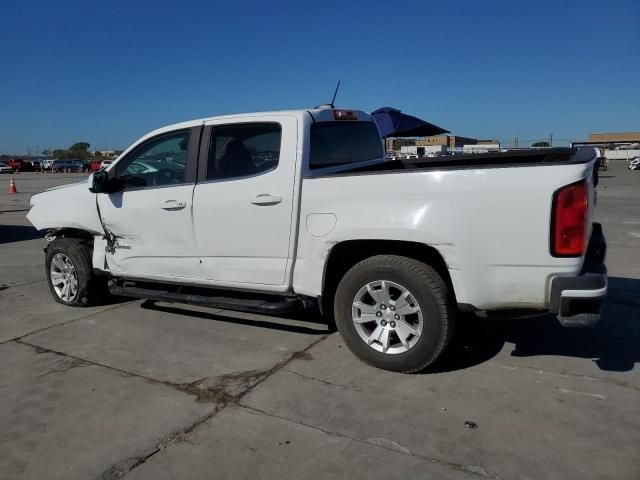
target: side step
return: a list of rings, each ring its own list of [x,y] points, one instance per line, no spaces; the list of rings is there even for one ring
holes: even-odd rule
[[[109,290],[112,295],[134,298],[140,298],[171,303],[181,303],[261,314],[283,314],[295,312],[310,308],[315,305],[315,301],[308,297],[293,295],[280,296],[255,293],[243,293],[235,291],[217,291],[204,288],[192,288],[162,285],[152,285],[147,284],[143,287],[132,285],[128,282],[120,283],[112,280],[109,284]],[[221,292],[231,296],[221,296]]]

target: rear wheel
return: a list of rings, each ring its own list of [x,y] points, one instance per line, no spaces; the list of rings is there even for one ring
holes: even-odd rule
[[[352,267],[341,280],[336,293],[334,306],[336,323],[345,342],[355,355],[370,365],[387,370],[410,373],[422,370],[435,361],[444,350],[452,335],[455,309],[451,293],[438,273],[430,266],[413,259],[391,255],[380,255],[365,260]]]
[[[85,239],[69,238],[63,238],[54,239],[46,250],[45,265],[48,284],[51,292],[56,301],[65,305],[81,307],[95,305],[106,295],[106,280],[94,275],[92,264],[92,250]]]

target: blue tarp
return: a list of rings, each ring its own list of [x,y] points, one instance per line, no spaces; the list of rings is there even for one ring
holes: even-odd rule
[[[444,133],[449,133],[449,131],[413,116],[402,113],[400,110],[388,107],[383,107],[372,112],[372,116],[377,125],[381,135],[383,138],[390,137],[407,137],[436,135]]]

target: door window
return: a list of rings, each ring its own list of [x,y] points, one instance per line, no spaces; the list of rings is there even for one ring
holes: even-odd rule
[[[189,141],[189,131],[180,131],[161,136],[147,141],[137,148],[117,165],[117,176],[124,182],[125,188],[159,187],[185,183],[187,156],[187,149]]]
[[[281,137],[281,126],[276,123],[248,123],[242,124],[219,126],[214,126],[209,152],[207,168],[207,180],[215,180],[253,176],[267,172],[276,168],[279,160]]]

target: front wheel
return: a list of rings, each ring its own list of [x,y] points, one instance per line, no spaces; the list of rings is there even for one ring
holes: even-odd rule
[[[367,259],[357,264],[348,271],[340,282],[336,293],[334,309],[337,326],[346,344],[356,356],[374,367],[399,372],[410,373],[422,370],[435,361],[445,349],[452,335],[455,312],[453,297],[444,281],[432,267],[416,260],[394,255],[379,255]]]
[[[106,294],[106,281],[94,275],[92,264],[92,251],[86,240],[74,238],[57,238],[50,243],[46,250],[45,265],[48,284],[54,299],[59,303],[70,306],[77,306],[81,307],[95,305]]]

